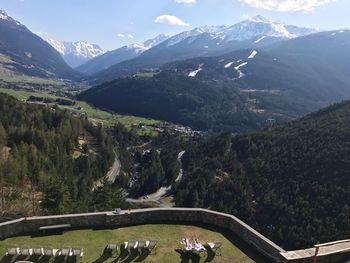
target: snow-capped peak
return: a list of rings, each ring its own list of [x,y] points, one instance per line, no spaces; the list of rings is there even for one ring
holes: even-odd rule
[[[283,38],[287,38],[289,39],[297,36],[288,31],[284,25],[280,23],[264,17],[259,15],[247,20],[243,21],[232,26],[226,29],[221,34],[225,35],[225,42],[236,40],[242,41],[243,40],[247,40],[259,36],[279,37]]]
[[[65,49],[66,51],[65,45],[63,43],[52,38],[48,38],[44,39],[46,41],[55,49],[62,55],[66,54],[65,53]]]
[[[95,44],[92,44],[85,41],[77,41],[73,42],[62,42],[65,47],[65,52],[66,54],[73,53],[78,56],[84,57],[90,59],[100,55],[104,54],[105,52],[102,48]]]
[[[255,16],[247,20],[254,22],[261,23],[274,23],[274,21],[272,19],[266,18],[265,17],[261,15],[256,15],[258,16]]]
[[[103,54],[106,52],[101,48],[98,45],[89,43],[84,41],[76,41],[72,42],[66,41],[59,41],[52,38],[46,38],[45,40],[53,47],[62,55],[68,55],[70,54],[75,56],[82,57],[88,59],[90,59]]]
[[[57,50],[68,64],[72,67],[76,67],[88,61],[89,60],[107,52],[97,45],[89,43],[85,41],[76,41],[72,42],[66,41],[60,41],[50,38],[44,37],[43,39],[50,44],[53,48]]]
[[[22,26],[22,24],[14,19],[9,15],[7,14],[5,10],[1,9],[0,10],[0,20],[7,20],[7,21],[16,23],[16,25]]]
[[[214,34],[219,31],[224,29],[226,27],[224,26],[203,26],[194,29],[190,31],[186,31],[176,35],[172,37],[168,40],[167,46],[170,46],[175,45],[186,39],[190,37],[195,37],[202,34],[207,33]]]
[[[134,50],[136,53],[140,54],[153,47],[168,39],[169,37],[169,36],[162,34],[161,34],[156,37],[152,39],[150,39],[142,43],[135,43],[127,46],[127,47],[125,48]]]
[[[221,45],[233,41],[242,41],[254,39],[257,43],[268,37],[272,37],[289,39],[317,32],[316,30],[308,28],[302,28],[295,26],[288,26],[268,18],[259,15],[228,27],[224,26],[204,26],[195,28],[192,30],[183,32],[172,37],[167,42],[167,46],[175,45],[187,39],[191,42],[197,37],[205,33],[209,34],[209,38],[213,40],[215,39],[217,45]]]
[[[0,10],[0,19],[7,20],[9,17],[5,11],[1,9]]]

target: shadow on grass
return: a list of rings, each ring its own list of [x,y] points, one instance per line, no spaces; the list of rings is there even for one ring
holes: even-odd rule
[[[199,263],[201,258],[199,254],[195,254],[191,252],[186,252],[181,249],[175,249],[176,252],[180,254],[181,263],[190,263],[188,262],[195,263]]]
[[[63,235],[65,231],[61,230],[48,230],[46,231],[40,231],[34,232],[31,234],[31,238],[36,238],[46,236],[56,236]]]
[[[146,249],[142,249],[141,253],[137,252],[139,251],[135,249],[132,249],[130,252],[127,250],[122,246],[120,251],[121,251],[119,255],[113,262],[129,263],[132,262],[142,262],[146,260],[146,259],[150,254],[150,252]],[[101,261],[96,260],[94,263],[100,263],[106,261],[102,259]]]
[[[112,252],[106,251],[106,249],[105,249],[99,258],[92,262],[95,263],[102,263],[109,259],[111,256],[112,258]]]
[[[138,251],[134,249],[133,249],[129,252],[131,253],[127,255],[129,256],[120,262],[124,262],[123,263],[133,262],[139,255]]]
[[[216,255],[216,253],[215,253],[209,248],[207,247],[209,246],[205,246],[206,250],[207,257],[205,258],[204,262],[212,262],[214,259]]]
[[[1,259],[0,263],[9,263],[13,261],[14,261],[15,256],[14,258],[14,256],[6,255]]]
[[[224,229],[216,227],[209,226],[205,224],[193,224],[193,223],[189,225],[193,225],[197,226],[216,232],[220,233],[231,243],[238,249],[253,261],[257,263],[268,263],[272,261],[268,259],[254,248],[236,235]],[[209,260],[205,262],[210,262],[212,261],[211,257],[217,257],[217,254],[211,255],[209,251],[209,254],[206,260]]]
[[[141,253],[137,259],[136,258],[135,262],[142,262],[150,255],[150,251],[149,251],[146,249],[142,249]]]

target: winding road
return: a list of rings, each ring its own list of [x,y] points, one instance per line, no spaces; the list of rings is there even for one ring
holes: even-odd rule
[[[94,183],[94,189],[98,187],[100,187],[104,185],[104,183],[113,184],[120,173],[121,169],[121,164],[120,160],[119,160],[116,152],[114,150],[115,158],[114,162],[113,164],[105,176]]]
[[[159,204],[163,207],[165,207],[169,206],[163,203],[162,203],[160,199],[166,195],[172,188],[172,185],[171,185],[167,187],[162,187],[156,192],[148,195],[142,196],[137,199],[127,198],[126,200],[127,202],[136,203],[142,203],[155,202]],[[178,155],[177,159],[180,165],[180,170],[178,175],[175,181],[177,183],[181,181],[183,175],[183,171],[181,159],[185,151],[181,151]]]

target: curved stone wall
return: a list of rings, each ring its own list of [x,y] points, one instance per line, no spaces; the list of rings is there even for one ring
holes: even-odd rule
[[[237,218],[231,215],[204,209],[188,208],[151,208],[149,209],[128,210],[117,213],[111,212],[95,213],[77,214],[53,216],[34,217],[24,218],[0,224],[0,239],[4,239],[9,237],[31,233],[38,231],[41,226],[65,224],[69,224],[76,229],[100,227],[113,228],[135,225],[158,223],[189,224],[200,224],[212,226],[234,234],[268,258],[273,262],[289,262],[280,255],[286,252],[280,247]],[[293,260],[293,262],[303,262],[299,260]]]
[[[77,214],[53,216],[33,217],[25,218],[0,224],[0,238],[3,239],[13,236],[36,232],[42,226],[64,224],[71,224],[72,228],[114,227],[118,227],[134,225],[158,223],[168,223],[181,224],[185,223],[192,224],[203,224],[220,228],[233,233],[258,250],[258,251],[274,261],[278,261],[280,256],[280,252],[284,252],[284,250],[234,216],[203,209],[171,208],[172,209],[155,208],[153,209],[143,209],[122,211],[118,214],[112,212]]]

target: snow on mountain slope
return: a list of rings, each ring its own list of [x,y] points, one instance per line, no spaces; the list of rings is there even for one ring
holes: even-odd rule
[[[228,27],[224,26],[203,26],[177,34],[137,56],[128,56],[128,59],[120,59],[113,64],[109,64],[109,67],[95,67],[94,72],[89,73],[86,69],[78,69],[82,72],[92,75],[96,73],[92,78],[97,83],[136,73],[138,71],[151,68],[157,68],[163,64],[179,60],[184,60],[196,57],[216,56],[237,50],[244,49],[260,49],[278,42],[299,37],[300,35],[314,32],[316,30],[289,26],[292,32],[288,31],[286,26],[281,23],[259,16],[257,16]]]
[[[163,34],[161,34],[156,37],[152,39],[146,41],[142,43],[136,43],[126,46],[127,49],[132,50],[137,54],[140,54],[151,48],[168,39],[169,37]]]
[[[194,29],[190,31],[186,31],[176,35],[170,38],[167,42],[167,46],[172,46],[177,44],[188,38],[192,37],[196,37],[202,34],[207,33],[212,34],[214,39],[215,37],[216,32],[220,31],[226,28],[225,26],[203,26]]]
[[[197,74],[201,71],[202,71],[202,68],[200,68],[194,71],[190,72],[188,76],[191,77],[196,77]]]
[[[5,10],[0,9],[0,19],[2,20],[6,20],[10,22],[14,22],[15,24],[19,26],[24,26],[21,23],[14,19],[4,11]]]
[[[252,59],[259,53],[255,50],[254,49],[250,55],[249,55],[248,59]]]
[[[245,76],[245,74],[239,69],[247,65],[249,63],[245,62],[239,65],[234,68],[239,74],[239,77],[237,78],[241,78]]]
[[[65,47],[63,43],[52,38],[48,38],[44,39],[46,41],[53,47],[62,55],[66,54],[65,53]]]
[[[43,40],[45,40],[60,53],[66,62],[73,68],[81,65],[85,63],[89,60],[105,53],[105,52],[102,48],[95,44],[93,44],[83,41],[77,41],[73,42],[65,41],[59,41],[52,38],[47,38]]]
[[[161,34],[154,38],[146,41],[142,43],[136,43],[132,44],[110,51],[109,51],[104,54],[93,59],[82,65],[77,68],[80,72],[90,75],[94,74],[100,71],[105,70],[110,67],[114,65],[134,58],[138,56],[148,50],[156,46],[169,38],[167,35]]]
[[[255,41],[254,42],[254,43],[258,43],[262,41],[262,40],[266,38],[266,36],[263,36],[259,38]]]
[[[190,42],[199,37],[205,33],[210,35],[210,39],[217,41],[217,45],[222,45],[228,42],[235,41],[242,41],[249,40],[255,37],[260,37],[253,43],[258,43],[268,37],[282,38],[289,39],[310,34],[317,32],[315,29],[305,28],[294,26],[286,26],[274,20],[258,15],[250,19],[240,22],[229,27],[223,26],[205,26],[196,28],[190,31],[185,31],[170,38],[167,42],[167,46],[175,45],[185,40]]]

